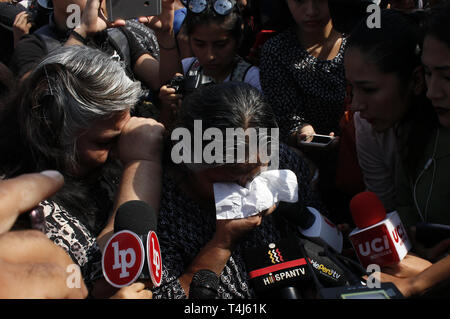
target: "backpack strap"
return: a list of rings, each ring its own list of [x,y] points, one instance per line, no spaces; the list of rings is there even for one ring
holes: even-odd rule
[[[107,30],[108,36],[108,40],[120,56],[120,60],[124,61],[126,66],[131,70],[131,64],[130,49],[127,36],[126,35],[122,29],[123,28],[110,28],[108,29]]]
[[[34,32],[34,33],[45,45],[47,52],[48,53],[49,53],[58,48],[64,45],[60,42],[57,35],[51,26],[52,25],[47,25],[40,28]]]
[[[247,74],[250,69],[253,65],[245,61],[243,58],[239,57],[235,68],[234,68],[232,73],[230,77],[230,81],[235,81],[244,82]]]

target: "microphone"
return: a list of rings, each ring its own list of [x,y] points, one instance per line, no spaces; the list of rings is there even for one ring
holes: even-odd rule
[[[129,285],[139,279],[146,281],[150,279],[155,287],[161,285],[162,273],[162,261],[159,243],[156,233],[157,218],[153,209],[145,202],[138,200],[133,200],[123,204],[117,209],[114,225],[114,235],[110,238],[105,247],[102,258],[102,268],[105,279],[113,286],[117,288],[121,288]]]
[[[190,285],[189,294],[189,299],[218,299],[218,293],[219,279],[217,275],[213,271],[206,269],[202,269],[195,273],[193,277]]]
[[[307,270],[307,261],[296,246],[297,243],[295,239],[283,239],[275,243],[270,243],[260,247],[245,249],[243,255],[250,283],[258,296],[264,298],[269,297],[285,299],[301,299],[301,295],[295,285],[299,282],[310,280],[310,274]]]
[[[350,233],[349,238],[362,266],[366,268],[371,264],[376,264],[382,267],[391,264],[397,263],[403,259],[411,248],[411,243],[399,216],[396,211],[387,214],[382,203],[376,195],[372,192],[367,191],[358,194],[353,197],[350,203],[350,209],[354,222],[357,227]]]
[[[343,246],[343,237],[341,232],[329,219],[324,216],[316,209],[312,207],[306,207],[298,202],[292,203],[281,202],[276,210],[290,222],[298,226],[298,229],[302,235],[322,246],[326,245],[334,249],[336,252],[341,253]]]

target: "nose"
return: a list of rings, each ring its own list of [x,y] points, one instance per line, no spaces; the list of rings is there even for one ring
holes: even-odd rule
[[[443,90],[440,81],[437,76],[436,77],[433,73],[428,79],[426,85],[427,83],[427,98],[433,101],[439,100],[443,98]]]
[[[208,46],[207,51],[207,57],[208,61],[212,61],[215,60],[216,56],[213,46]]]
[[[307,16],[314,16],[318,14],[318,6],[316,2],[318,1],[314,0],[309,0],[306,5],[306,12]]]
[[[352,101],[350,106],[350,110],[355,112],[362,111],[366,110],[367,108],[365,101],[359,96],[354,92],[353,91]]]

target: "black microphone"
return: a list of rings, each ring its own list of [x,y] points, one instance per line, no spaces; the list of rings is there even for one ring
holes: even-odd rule
[[[244,249],[244,259],[248,274],[250,284],[259,298],[301,299],[301,294],[297,287],[298,283],[303,282],[310,281],[311,278],[310,273],[307,269],[307,262],[304,255],[303,256],[297,246],[297,241],[294,239],[282,239],[274,243],[269,243],[264,246]]]
[[[137,200],[133,200],[125,203],[117,209],[114,225],[114,233],[108,241],[104,249],[102,257],[102,269],[105,279],[113,286],[117,288],[121,288],[129,285],[138,280],[148,281],[150,278],[154,288],[161,284],[162,278],[162,271],[163,267],[160,247],[158,238],[155,232],[157,223],[157,218],[155,212],[147,203]]]
[[[218,299],[218,293],[219,279],[217,275],[213,271],[206,269],[202,269],[195,273],[193,277],[190,285],[189,294],[189,299]]]
[[[156,214],[152,207],[145,202],[140,200],[134,200],[123,203],[117,210],[114,223],[114,234],[124,230],[128,230],[138,235],[145,247],[149,231],[156,231],[157,227],[157,219]],[[147,257],[145,259],[143,269],[138,279],[143,280],[151,279]]]

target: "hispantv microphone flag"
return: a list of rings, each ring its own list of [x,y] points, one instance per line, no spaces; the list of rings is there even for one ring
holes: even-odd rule
[[[302,239],[307,256],[301,251],[299,238],[291,237],[253,248],[247,248],[244,252],[244,257],[250,284],[255,291],[258,297],[270,296],[282,298],[282,289],[289,287],[297,287],[300,291],[303,285],[308,286],[312,283],[312,275],[307,262],[311,264],[313,270],[321,283],[327,286],[336,286],[345,285],[347,281],[341,268],[334,263],[327,257],[321,254],[324,250],[324,248],[306,239]]]
[[[244,251],[244,257],[250,284],[253,288],[258,296],[262,296],[266,294],[276,292],[285,287],[293,286],[299,281],[310,280],[310,274],[307,270],[307,262],[305,258],[297,247],[296,243],[288,239],[284,239],[277,242],[254,248],[250,248]]]

